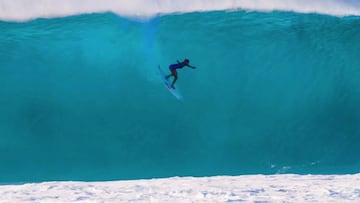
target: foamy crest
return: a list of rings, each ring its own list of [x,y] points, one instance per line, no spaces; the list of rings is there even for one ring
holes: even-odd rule
[[[360,200],[360,179],[359,174],[349,175],[289,175],[274,175],[266,176],[262,175],[240,176],[225,176],[194,178],[191,177],[143,180],[101,182],[47,182],[34,184],[14,185],[6,185],[0,186],[0,202],[8,203],[21,202],[33,203],[34,202],[50,203],[57,202],[337,202],[358,203]]]
[[[166,14],[180,12],[213,11],[218,10],[229,10],[240,9],[251,10],[270,11],[274,10],[291,11],[306,13],[312,12],[339,16],[356,15],[360,15],[360,4],[350,0],[324,0],[320,1],[306,0],[194,0],[104,0],[63,0],[59,1],[55,0],[0,0],[0,20],[15,21],[22,21],[37,18],[43,18],[60,17],[88,13],[114,12],[118,15],[135,18],[148,18],[158,14]]]

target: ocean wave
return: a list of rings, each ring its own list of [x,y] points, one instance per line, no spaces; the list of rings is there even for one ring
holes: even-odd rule
[[[320,1],[306,0],[214,0],[199,0],[195,1],[191,0],[104,0],[100,1],[96,0],[64,0],[60,1],[50,0],[0,0],[0,20],[7,21],[25,21],[38,18],[45,18],[62,17],[90,13],[95,13],[112,12],[125,17],[141,19],[146,19],[161,14],[196,12],[227,10],[236,10],[240,9],[262,11],[271,11],[275,10],[282,11],[290,11],[302,13],[317,13],[338,16],[356,16],[360,15],[360,4],[352,0],[324,0]]]

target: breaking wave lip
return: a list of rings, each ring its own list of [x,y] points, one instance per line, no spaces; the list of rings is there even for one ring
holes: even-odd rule
[[[301,13],[316,13],[337,16],[360,16],[360,4],[353,0],[324,0],[320,1],[306,0],[214,0],[121,0],[64,0],[60,1],[48,0],[0,0],[0,20],[7,21],[25,21],[38,18],[50,18],[93,13],[97,13],[112,12],[121,16],[137,19],[148,19],[160,14],[164,15],[174,13],[200,12],[226,10],[236,10],[273,11],[289,11]]]

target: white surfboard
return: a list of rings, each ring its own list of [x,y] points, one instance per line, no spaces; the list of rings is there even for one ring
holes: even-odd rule
[[[161,78],[163,82],[163,83],[170,93],[175,96],[178,100],[182,101],[183,99],[183,98],[179,90],[178,89],[174,89],[170,87],[171,83],[166,79],[166,77],[165,73],[161,70],[160,66],[158,66],[158,71]]]

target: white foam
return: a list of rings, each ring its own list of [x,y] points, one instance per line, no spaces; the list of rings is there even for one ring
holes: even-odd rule
[[[360,4],[350,0],[323,0],[319,1],[309,0],[100,0],[63,0],[59,1],[55,0],[0,0],[0,19],[10,21],[23,21],[40,17],[43,18],[60,17],[88,13],[92,13],[113,12],[122,16],[137,18],[145,17],[147,18],[159,14],[166,14],[178,12],[212,11],[219,10],[247,9],[252,10],[268,11],[277,10],[301,12],[306,13],[313,12],[325,14],[341,16],[352,15],[360,15]]]
[[[144,180],[101,182],[48,182],[32,184],[16,185],[8,185],[0,186],[0,202],[5,203],[28,202],[107,202],[356,202],[360,202],[360,174],[350,175],[289,175],[271,175],[225,176],[194,178],[191,177]]]

